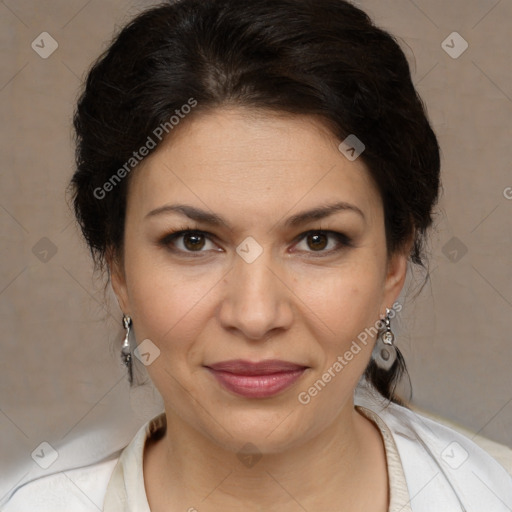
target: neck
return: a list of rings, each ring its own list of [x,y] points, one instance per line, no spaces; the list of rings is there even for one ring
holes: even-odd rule
[[[387,510],[388,498],[385,453],[380,433],[375,425],[356,411],[351,400],[322,432],[311,432],[307,440],[302,439],[300,444],[293,444],[280,451],[270,448],[262,455],[257,448],[253,452],[246,446],[247,454],[234,447],[222,446],[188,424],[166,407],[167,428],[164,436],[156,442],[147,442],[144,460],[144,472],[147,496],[152,510],[168,509],[169,504],[176,504],[176,509],[189,510],[195,506],[200,510],[224,511],[239,510],[242,503],[245,511],[276,510],[299,510],[301,506],[306,510],[342,510],[350,503],[349,510]]]

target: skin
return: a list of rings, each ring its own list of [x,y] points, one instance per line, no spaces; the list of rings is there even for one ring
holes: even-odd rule
[[[201,512],[243,510],[315,511],[319,510],[384,511],[388,509],[388,479],[383,441],[378,428],[354,408],[353,392],[371,357],[374,338],[306,406],[298,402],[298,393],[308,390],[367,327],[374,325],[396,301],[405,281],[408,249],[387,258],[382,200],[362,160],[349,161],[338,149],[339,141],[314,117],[259,113],[240,108],[222,108],[186,119],[157,150],[145,159],[131,177],[128,192],[124,252],[118,260],[110,260],[112,284],[123,312],[132,317],[137,343],[149,338],[161,353],[146,369],[163,398],[168,426],[163,439],[145,445],[144,474],[147,498],[153,511],[185,510],[194,507]],[[268,399],[239,397],[220,386],[204,365],[237,358],[257,361],[274,357],[310,367],[293,386]],[[218,214],[231,224],[231,229],[199,223],[173,212],[146,216],[156,208],[175,203],[187,204]],[[283,224],[292,214],[341,200],[360,209],[365,217],[350,209],[291,228]],[[256,260],[248,264],[235,250],[250,235],[264,250]],[[328,234],[317,241],[302,235],[311,230],[330,230],[346,234],[353,240],[353,247],[344,246]],[[203,230],[211,237],[181,237],[165,246],[158,242],[175,229]],[[262,458],[249,468],[236,456],[248,442],[256,446]]]

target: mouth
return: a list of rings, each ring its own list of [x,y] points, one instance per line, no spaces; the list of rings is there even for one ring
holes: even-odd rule
[[[307,368],[307,366],[287,361],[275,359],[268,359],[257,362],[253,362],[246,360],[236,359],[234,360],[224,361],[208,365],[205,367],[218,371],[222,371],[240,375],[257,376],[296,371],[302,369]]]
[[[278,360],[266,360],[258,362],[253,362],[242,360],[230,360],[205,366],[209,371],[223,387],[234,394],[248,398],[264,398],[273,396],[288,388],[298,380],[309,367],[294,363]]]

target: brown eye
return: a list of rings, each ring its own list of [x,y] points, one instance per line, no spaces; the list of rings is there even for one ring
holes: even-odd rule
[[[354,247],[352,240],[345,234],[333,231],[319,230],[313,231],[313,230],[303,234],[299,237],[299,241],[307,247],[303,252],[312,254],[315,256],[327,256],[348,248]],[[325,249],[329,246],[329,241],[334,242],[329,249]]]
[[[193,251],[202,249],[204,246],[204,235],[196,233],[189,234],[183,234],[183,244],[187,250]]]
[[[199,253],[198,256],[202,253],[207,252],[208,248],[206,244],[209,242],[214,245],[207,233],[200,231],[188,229],[181,229],[183,230],[173,232],[165,236],[159,243],[161,245],[168,248],[174,252],[184,254]]]
[[[323,250],[328,244],[328,236],[322,233],[321,234],[315,233],[308,235],[307,240],[310,248],[314,249],[315,251],[318,250]]]

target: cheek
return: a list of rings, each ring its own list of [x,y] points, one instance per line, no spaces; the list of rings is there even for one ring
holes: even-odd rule
[[[320,273],[315,281],[297,293],[299,297],[304,297],[304,301],[307,305],[310,312],[305,314],[310,317],[316,316],[325,326],[326,331],[336,340],[335,345],[345,344],[367,327],[374,324],[379,317],[381,297],[383,291],[381,273],[376,262],[364,261],[362,257],[358,262],[327,272]],[[300,286],[297,282],[296,286]]]
[[[165,266],[155,261],[154,254],[147,249],[131,247],[127,240],[125,264],[129,297],[137,342],[148,338],[162,350],[168,351],[179,351],[186,348],[193,340],[197,338],[204,327],[206,311],[215,295],[215,286],[219,277],[209,269],[198,271],[198,267],[172,266]]]
[[[153,269],[138,275],[133,275],[130,291],[130,301],[133,306],[134,312],[133,316],[138,339],[143,337],[152,339],[157,344],[162,344],[173,339],[182,339],[183,330],[192,326],[190,319],[196,315],[202,298],[205,294],[201,284],[183,280],[175,276],[165,274]]]
[[[317,307],[322,308],[321,316],[329,327],[327,335],[317,337],[320,346],[319,369],[320,379],[332,383],[323,395],[323,400],[327,403],[340,397],[349,389],[353,388],[363,373],[370,359],[375,337],[378,331],[375,327],[380,313],[380,297],[382,293],[380,274],[376,266],[366,265],[356,265],[333,280],[330,286],[329,300],[318,301]]]
[[[377,264],[363,263],[361,258],[360,263],[355,263],[340,269],[318,282],[317,293],[310,293],[305,311],[309,310],[302,321],[309,322],[309,329],[314,340],[315,369],[299,390],[298,401],[311,409],[305,409],[313,417],[321,417],[326,421],[337,414],[341,405],[349,398],[358,381],[365,370],[370,359],[373,346],[373,339],[376,335],[375,324],[379,317],[379,298],[382,292],[381,274]]]

